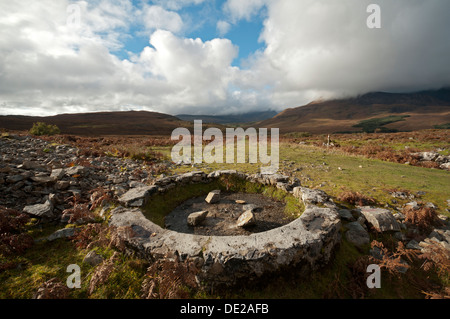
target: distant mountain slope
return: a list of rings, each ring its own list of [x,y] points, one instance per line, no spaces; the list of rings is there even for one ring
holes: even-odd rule
[[[43,122],[57,125],[63,134],[86,135],[94,136],[99,135],[170,135],[175,128],[180,127],[185,127],[189,128],[192,124],[188,122],[184,122],[173,116],[161,113],[141,111],[129,111],[125,112],[105,112],[93,113],[71,114],[65,114],[47,117],[13,116],[0,116],[0,128],[4,128],[12,130],[29,130],[35,122]]]
[[[428,91],[406,94],[386,93],[380,92],[370,93],[354,98],[316,102],[300,107],[287,109],[270,119],[259,122],[254,125],[258,127],[279,128],[281,133],[296,132],[327,133],[347,131],[361,132],[361,127],[353,127],[365,120],[383,118],[394,116],[402,118],[402,120],[388,124],[384,127],[404,131],[408,131],[431,128],[435,125],[450,123],[450,89],[442,89],[437,91]]]
[[[205,123],[231,124],[244,123],[248,123],[262,121],[274,117],[278,112],[269,110],[267,111],[257,112],[253,112],[241,114],[227,115],[220,116],[204,115],[192,115],[184,114],[176,115],[176,117],[182,120],[189,121],[191,122],[195,120],[201,120]]]

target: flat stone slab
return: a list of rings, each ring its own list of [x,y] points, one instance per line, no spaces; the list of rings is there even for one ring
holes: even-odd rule
[[[152,192],[156,190],[156,186],[146,186],[144,187],[140,187],[131,189],[119,198],[119,202],[128,207],[141,207],[146,204]]]
[[[401,229],[400,225],[397,221],[393,215],[389,210],[380,208],[374,208],[367,206],[363,206],[365,207],[360,207],[361,212],[364,216],[369,224],[371,224],[376,230],[380,232],[393,231],[400,231]]]
[[[57,180],[58,180],[64,177],[66,173],[64,168],[59,168],[57,169],[53,169],[50,176],[51,177]]]
[[[41,184],[47,184],[54,183],[56,182],[56,178],[49,176],[34,176],[36,177],[31,177],[30,179],[35,182]]]
[[[48,200],[43,204],[35,204],[37,205],[26,206],[23,210],[23,212],[37,217],[45,217],[49,218],[53,217],[53,204]]]
[[[68,238],[74,236],[76,233],[76,229],[74,228],[63,228],[65,229],[61,229],[48,236],[47,239],[49,241],[53,241],[59,239]]]
[[[64,173],[69,176],[78,175],[82,175],[86,173],[87,169],[86,167],[80,166],[75,166],[65,169]]]

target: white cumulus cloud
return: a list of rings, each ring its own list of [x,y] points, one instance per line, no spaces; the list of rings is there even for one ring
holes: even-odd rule
[[[142,10],[141,14],[141,18],[147,30],[156,30],[161,29],[170,31],[175,33],[179,32],[183,30],[183,22],[179,14],[173,11],[169,11],[159,6],[153,5],[150,6],[146,5]]]

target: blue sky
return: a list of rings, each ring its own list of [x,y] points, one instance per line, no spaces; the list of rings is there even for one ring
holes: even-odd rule
[[[450,85],[450,40],[448,36],[450,4],[449,0],[378,0],[382,25],[380,29],[367,28],[368,8],[373,0],[60,0],[0,1],[0,114],[37,115],[51,115],[65,113],[131,110],[145,110],[173,114],[208,114],[215,115],[284,109],[305,105],[315,100],[348,97],[375,91],[406,92],[435,89]]]
[[[217,22],[222,21],[233,20],[225,8],[226,0],[214,0],[212,1],[206,1],[199,4],[190,4],[175,11],[182,19],[188,23],[188,27],[181,32],[182,36],[190,38],[199,38],[204,41],[208,41],[217,38],[226,38],[239,48],[239,54],[233,61],[232,65],[245,68],[245,61],[256,52],[264,49],[265,43],[259,39],[262,31],[265,14],[263,5],[250,18],[227,22],[230,26],[228,31],[222,35],[217,26]],[[123,42],[124,47],[119,50],[112,52],[120,58],[125,59],[129,58],[129,51],[138,54],[149,44],[148,34],[142,32],[141,25],[133,24],[128,33],[129,37],[125,38]],[[133,5],[137,8],[141,8],[145,5],[158,5],[159,2],[133,0]]]

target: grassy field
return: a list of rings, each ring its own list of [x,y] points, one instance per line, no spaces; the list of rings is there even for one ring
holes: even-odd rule
[[[368,158],[361,155],[348,155],[334,149],[329,149],[308,145],[302,145],[286,142],[280,144],[280,167],[279,172],[287,175],[294,176],[300,179],[303,185],[312,188],[319,188],[336,198],[345,191],[356,191],[374,198],[382,205],[394,205],[399,206],[407,202],[398,199],[396,204],[392,202],[393,198],[390,193],[395,190],[407,191],[417,195],[417,200],[431,202],[437,206],[440,213],[448,215],[446,200],[450,198],[449,171],[407,165]],[[206,172],[224,169],[232,169],[249,173],[258,173],[262,164],[251,164],[247,163],[239,164],[215,163],[211,164],[204,163],[200,164],[184,165],[170,169],[169,174],[183,173],[193,170],[202,170]],[[156,147],[151,151],[159,152],[169,159],[171,147]],[[418,197],[417,192],[426,192]]]

